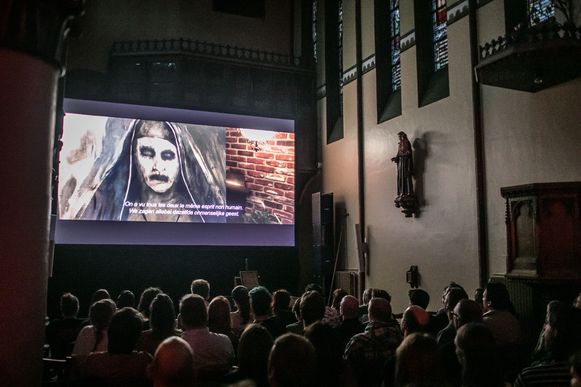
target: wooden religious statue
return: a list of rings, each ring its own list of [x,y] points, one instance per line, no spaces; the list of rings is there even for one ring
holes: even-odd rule
[[[414,172],[413,163],[413,157],[412,146],[405,133],[402,131],[398,133],[399,141],[397,155],[390,160],[396,163],[397,167],[397,195],[394,201],[396,207],[401,208],[406,217],[410,217],[416,214],[418,209],[418,202],[414,192],[413,179]]]

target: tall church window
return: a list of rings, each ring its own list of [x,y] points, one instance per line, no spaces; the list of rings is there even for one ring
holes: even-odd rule
[[[390,51],[391,55],[392,91],[398,91],[401,87],[401,75],[400,52],[401,54],[400,45],[400,23],[399,0],[389,0],[390,4],[390,13],[389,17],[390,33]]]
[[[433,53],[434,71],[438,71],[444,68],[448,65],[448,50],[447,27],[447,19],[446,0],[432,0],[432,14],[433,30],[432,34],[433,38]]]
[[[342,102],[343,74],[343,2],[340,0],[325,0],[325,75],[327,118],[326,116],[327,134],[327,144],[343,138]]]
[[[551,20],[551,19],[555,17],[555,10],[553,0],[528,0],[528,6],[529,26],[533,27]]]

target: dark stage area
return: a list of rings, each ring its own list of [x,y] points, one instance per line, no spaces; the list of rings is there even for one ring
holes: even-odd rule
[[[64,292],[72,292],[79,298],[81,306],[80,315],[87,316],[91,295],[97,289],[106,288],[114,299],[124,289],[130,290],[138,297],[146,287],[153,286],[159,287],[177,303],[182,295],[189,293],[192,280],[199,278],[207,279],[211,285],[211,296],[220,295],[229,296],[234,284],[234,277],[239,275],[248,260],[248,269],[258,271],[261,284],[272,290],[285,288],[296,295],[298,269],[297,248],[229,247],[141,246],[116,246],[58,245],[55,249],[53,269],[48,284],[47,312],[49,317],[58,316],[59,297]]]

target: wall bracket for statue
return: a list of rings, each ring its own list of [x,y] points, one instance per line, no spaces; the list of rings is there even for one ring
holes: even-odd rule
[[[418,216],[419,204],[414,189],[414,185],[413,178],[414,174],[413,161],[413,153],[411,144],[404,132],[398,132],[399,141],[397,155],[390,160],[397,164],[397,195],[394,201],[395,207],[401,208],[406,217]]]

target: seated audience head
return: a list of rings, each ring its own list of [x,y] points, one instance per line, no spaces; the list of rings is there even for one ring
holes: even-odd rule
[[[483,295],[483,307],[485,312],[491,310],[497,310],[510,311],[512,307],[509,294],[507,289],[505,285],[501,283],[495,282],[489,282],[486,286]]]
[[[94,292],[91,298],[90,305],[92,305],[96,302],[105,299],[111,299],[109,292],[105,289],[98,289],[98,290]]]
[[[195,374],[193,364],[193,354],[190,346],[184,339],[177,337],[170,337],[163,341],[156,350],[152,363],[148,366],[147,373],[153,384],[153,387],[181,387],[192,386],[195,381]]]
[[[410,305],[404,312],[402,316],[401,325],[401,329],[405,337],[406,336],[413,333],[419,333],[427,331],[429,326],[430,321],[430,317],[428,313],[422,308],[416,305]]]
[[[332,298],[332,306],[335,310],[339,311],[340,309],[340,304],[343,298],[349,294],[343,289],[339,288],[338,288],[333,291]]]
[[[60,300],[60,309],[62,317],[66,319],[76,318],[78,314],[79,310],[79,301],[77,297],[71,293],[68,292],[61,295]]]
[[[261,286],[257,286],[252,289],[249,293],[251,301],[252,309],[254,311],[255,317],[262,317],[271,315],[272,311],[271,306],[271,302],[272,296],[270,292],[265,287]]]
[[[348,320],[357,319],[359,315],[359,305],[358,301],[354,296],[350,295],[346,295],[341,301],[340,306],[340,314],[343,320]]]
[[[463,385],[488,387],[499,386],[503,386],[501,366],[498,362],[499,356],[494,338],[490,330],[483,323],[469,323],[459,327],[455,340],[456,352],[458,360],[462,367],[462,373]]]
[[[153,332],[164,336],[172,333],[175,329],[175,321],[176,317],[173,302],[167,294],[161,293],[156,295],[150,306],[150,325]]]
[[[322,295],[323,295],[323,290],[321,286],[315,283],[309,283],[305,288],[305,292],[311,291],[315,291]]]
[[[431,335],[424,333],[412,333],[404,338],[396,351],[395,385],[400,386],[429,386],[433,387],[442,386],[446,386],[445,379],[436,341]]]
[[[141,294],[137,309],[145,318],[149,319],[149,315],[150,307],[151,303],[155,297],[163,291],[159,288],[155,287],[149,287],[144,290]]]
[[[415,289],[410,289],[408,293],[409,298],[410,302],[410,305],[416,305],[420,307],[425,310],[427,310],[427,306],[429,305],[430,297],[428,293],[425,290],[417,288]]]
[[[571,367],[570,371],[571,375],[571,387],[581,387],[581,350],[578,350],[571,358]]]
[[[372,298],[369,302],[368,308],[369,322],[386,322],[392,320],[392,311],[391,307],[390,302],[383,298]]]
[[[237,308],[240,312],[242,318],[242,322],[245,323],[249,321],[251,316],[250,313],[250,298],[248,290],[245,286],[241,285],[237,285],[231,292],[231,296],[234,301]]]
[[[342,361],[343,349],[336,337],[332,327],[319,321],[318,321],[309,326],[305,331],[305,336],[315,348],[317,369],[317,386],[323,385],[334,386],[341,385],[338,378],[342,368]]]
[[[301,298],[297,298],[294,303],[292,309],[293,314],[294,314],[297,321],[302,321],[302,317],[300,309],[301,302]]]
[[[315,350],[312,344],[304,337],[291,333],[287,333],[276,339],[270,353],[268,364],[268,376],[271,387],[305,387],[314,386],[315,382],[316,360]]]
[[[208,326],[210,331],[217,333],[230,334],[232,331],[232,327],[230,315],[230,304],[228,300],[223,296],[218,296],[213,298],[208,307]]]
[[[464,299],[468,299],[468,295],[462,287],[457,287],[453,286],[448,289],[447,294],[445,298],[444,306],[450,317],[456,305],[460,300]]]
[[[107,329],[115,312],[116,312],[116,307],[113,301],[109,299],[103,299],[96,302],[90,307],[89,315],[89,319],[91,323],[97,331],[101,331]]]
[[[319,292],[312,290],[304,293],[301,298],[300,310],[304,325],[306,327],[317,321],[321,320],[324,316],[325,310],[325,303],[323,297]]]
[[[118,308],[120,309],[124,307],[135,307],[135,295],[129,290],[123,290],[119,295],[116,302]]]
[[[267,329],[258,324],[250,324],[243,332],[240,338],[238,349],[238,365],[243,374],[251,377],[258,382],[262,382],[266,383],[267,379],[267,369],[268,359],[273,343],[273,339]]]
[[[210,286],[209,282],[203,279],[197,279],[192,281],[191,286],[191,292],[192,294],[196,294],[200,296],[205,300],[207,301],[209,300],[210,292]]]
[[[374,288],[372,292],[372,298],[381,298],[386,300],[389,302],[391,302],[391,296],[386,290],[382,289]]]
[[[454,309],[452,316],[453,316],[453,322],[456,329],[458,329],[462,326],[468,323],[474,322],[475,323],[480,323],[483,321],[482,316],[482,310],[480,305],[475,301],[467,299],[461,299],[457,304]]]
[[[291,296],[289,292],[285,289],[279,289],[273,293],[272,298],[272,310],[276,313],[283,310],[290,310],[290,304]]]
[[[183,326],[186,330],[208,327],[208,316],[205,301],[201,296],[193,294],[188,294],[183,297],[180,302],[180,319]]]
[[[474,301],[477,302],[483,309],[483,298],[484,288],[479,288],[475,289],[474,297]]]
[[[108,352],[114,354],[127,354],[133,351],[141,334],[143,321],[139,312],[133,308],[129,307],[125,307],[117,311],[112,318],[108,328]]]
[[[371,299],[372,298],[373,290],[375,289],[371,288],[366,288],[363,292],[362,297],[362,301],[363,305],[367,305]]]
[[[581,291],[577,296],[575,300],[574,299],[573,307],[575,307],[577,309],[581,309]]]
[[[548,314],[543,337],[545,350],[549,353],[552,360],[565,360],[577,350],[581,348],[581,311],[563,303],[556,301],[559,303],[551,302],[555,305],[548,310]]]

